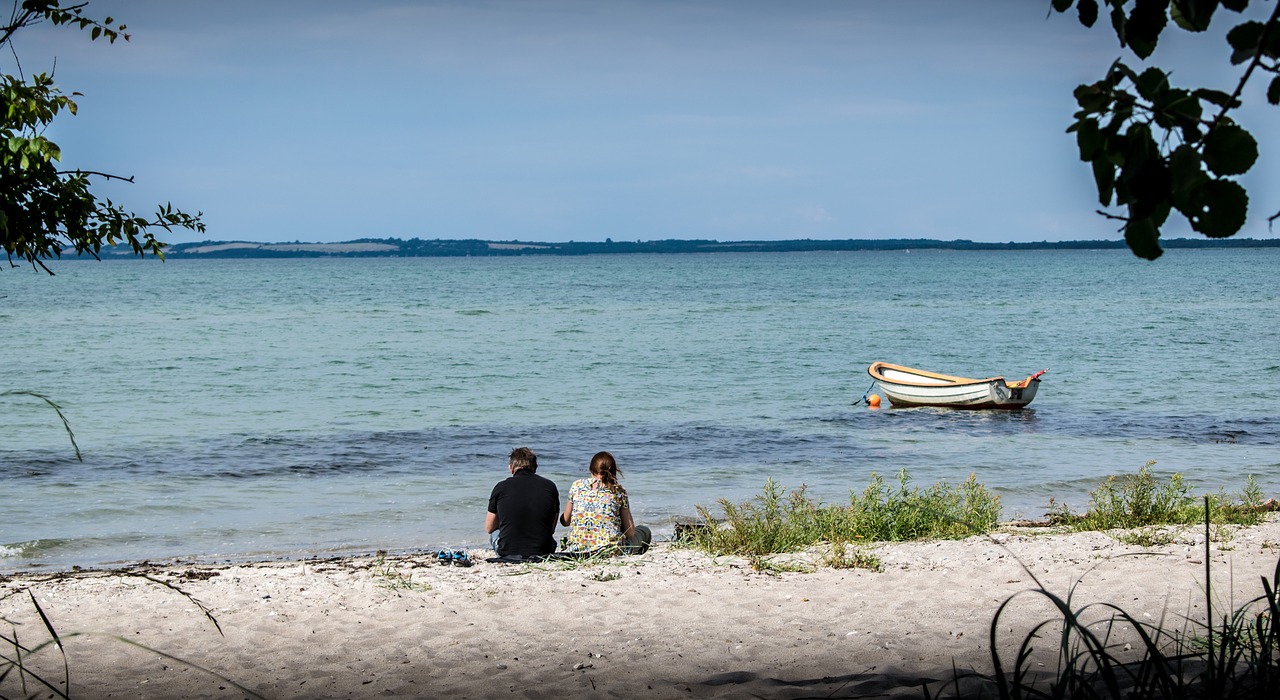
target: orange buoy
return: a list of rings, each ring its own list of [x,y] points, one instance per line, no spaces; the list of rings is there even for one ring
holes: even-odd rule
[[[880,407],[881,403],[881,398],[876,394],[872,394],[867,397],[868,406],[872,408],[876,408]]]

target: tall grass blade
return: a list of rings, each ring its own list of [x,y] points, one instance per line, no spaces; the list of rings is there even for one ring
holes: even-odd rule
[[[35,392],[24,390],[7,390],[9,391],[0,392],[0,396],[28,396],[42,400],[55,411],[62,423],[75,452],[78,461],[83,462],[82,455],[69,422],[59,405],[46,396]]]
[[[1211,538],[1209,498],[1206,494],[1204,498],[1204,524],[1205,528],[1204,559],[1205,572],[1204,583],[1206,610],[1206,623],[1209,665],[1206,669],[1210,690],[1217,691],[1214,669],[1218,666],[1218,662],[1215,658],[1213,626],[1214,626],[1213,603],[1211,593],[1212,588],[1211,573],[1211,549],[1210,544]]]
[[[0,684],[15,674],[23,697],[29,700],[36,696],[29,693],[29,680],[49,690],[49,697],[69,699],[71,695],[70,666],[64,640],[75,637],[92,635],[80,632],[63,635],[58,632],[48,615],[29,588],[19,589],[15,593],[26,592],[49,637],[47,641],[32,647],[24,646],[19,640],[16,627],[11,622],[12,636],[0,635],[0,645],[12,649],[12,656],[0,652]],[[117,635],[102,635],[109,638],[149,652],[212,676],[234,687],[246,697],[263,698],[259,694],[212,670],[195,663]],[[26,660],[51,647],[56,648],[61,656],[64,676],[61,689],[29,666]],[[211,609],[191,594],[176,585],[141,572],[118,572],[124,575],[134,576],[166,587],[182,595],[199,608],[218,630],[221,635],[225,636]],[[7,700],[7,696],[0,690],[0,700]]]
[[[63,697],[68,697],[71,687],[69,663],[63,643],[52,623],[30,589],[27,590],[28,594],[33,605],[46,629],[61,655],[64,671],[64,677],[66,692],[58,691],[47,682],[43,683]]]
[[[240,692],[248,696],[262,700],[266,700],[263,696],[243,686],[226,676],[198,664],[147,646],[122,636],[110,635],[108,637],[157,655],[188,667],[208,674],[234,687]]]

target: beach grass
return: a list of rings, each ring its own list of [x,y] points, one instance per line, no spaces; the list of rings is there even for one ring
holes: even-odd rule
[[[432,584],[414,580],[411,572],[407,573],[398,568],[394,563],[387,560],[386,553],[379,551],[372,567],[372,575],[376,585],[387,590],[396,591],[407,591],[424,592],[432,590]]]
[[[1166,615],[1154,623],[1111,603],[1078,604],[1075,599],[1079,578],[1064,598],[1050,591],[1027,569],[1037,586],[1003,601],[989,625],[992,673],[956,672],[952,680],[935,694],[925,687],[925,698],[993,697],[1002,700],[1073,698],[1120,700],[1136,698],[1195,700],[1273,699],[1280,696],[1280,560],[1270,579],[1262,576],[1260,595],[1216,617],[1211,572],[1211,545],[1214,522],[1214,497],[1205,496],[1200,510],[1205,530],[1205,575],[1203,584],[1206,612],[1205,620],[1169,620]],[[1037,596],[1047,601],[1056,614],[1032,627],[1018,642],[1011,659],[1003,651],[999,631],[1009,629],[1002,621],[1003,613],[1021,603],[1021,595]],[[1174,494],[1180,492],[1176,483],[1166,486]],[[1145,490],[1150,484],[1134,485]]]
[[[857,548],[869,542],[960,538],[992,531],[999,523],[1001,511],[999,499],[971,476],[957,487],[941,482],[925,489],[913,484],[907,470],[901,470],[895,487],[888,485],[880,475],[873,473],[871,483],[860,493],[852,493],[848,505],[825,504],[807,494],[804,485],[789,492],[770,478],[756,497],[740,504],[721,498],[718,515],[706,506],[698,506],[699,522],[683,530],[677,542],[709,554],[757,557],[794,552],[818,545],[825,545],[824,563],[831,566],[878,568],[878,560]]]
[[[1251,475],[1239,494],[1232,496],[1223,491],[1196,497],[1181,473],[1173,473],[1163,480],[1158,479],[1153,469],[1155,462],[1150,460],[1134,474],[1110,476],[1090,493],[1089,505],[1083,513],[1076,513],[1066,506],[1050,504],[1050,521],[1078,531],[1103,531],[1120,530],[1119,537],[1131,544],[1159,544],[1172,534],[1153,529],[1165,526],[1193,527],[1207,520],[1212,526],[1237,525],[1255,525],[1261,522],[1267,508],[1261,491]]]

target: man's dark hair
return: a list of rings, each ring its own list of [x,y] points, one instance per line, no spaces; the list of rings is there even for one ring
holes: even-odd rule
[[[533,451],[527,447],[519,447],[512,451],[509,458],[509,466],[513,471],[527,470],[531,473],[536,473],[537,465],[537,458]]]

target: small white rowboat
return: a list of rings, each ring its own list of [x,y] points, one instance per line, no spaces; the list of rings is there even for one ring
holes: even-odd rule
[[[927,406],[972,409],[1019,409],[1030,403],[1036,394],[1043,370],[1017,382],[1007,384],[1003,377],[975,379],[952,376],[877,361],[868,368],[868,372],[894,407],[908,407]]]

